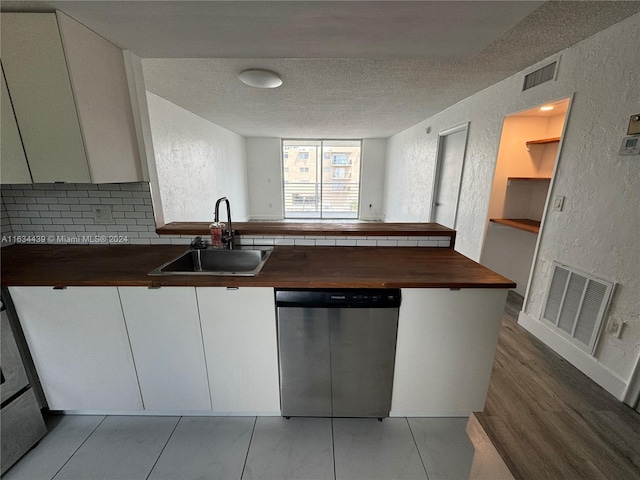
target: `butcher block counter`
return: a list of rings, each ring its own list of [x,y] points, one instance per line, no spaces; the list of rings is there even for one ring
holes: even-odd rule
[[[455,238],[456,231],[435,223],[399,223],[377,222],[302,222],[280,221],[252,221],[250,222],[233,222],[233,228],[237,235],[281,235],[302,236],[325,235],[354,236],[386,236],[390,237],[407,236],[437,236]],[[209,235],[208,222],[172,222],[156,229],[158,235]]]
[[[147,276],[148,272],[185,252],[187,247],[166,245],[148,246],[14,245],[2,249],[2,286],[214,286],[237,287],[243,286],[305,288],[514,288],[513,282],[448,248],[374,247],[327,247],[277,246],[259,274],[253,277],[175,275],[171,276]]]
[[[187,251],[186,246],[90,245],[16,245],[2,248],[2,280],[22,328],[50,410],[96,414],[211,415],[281,415],[277,314],[273,288],[401,288],[401,302],[397,315],[397,333],[390,416],[464,416],[483,409],[507,293],[514,283],[447,247],[276,246],[260,273],[254,277],[174,275],[149,277],[148,272]]]

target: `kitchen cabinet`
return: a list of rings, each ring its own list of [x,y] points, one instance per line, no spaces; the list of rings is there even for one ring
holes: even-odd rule
[[[3,73],[0,77],[1,82],[0,115],[1,128],[0,132],[2,165],[2,183],[32,183],[31,176],[27,162],[10,98]]]
[[[483,410],[507,293],[506,289],[464,289],[458,290],[417,288],[419,289],[402,289],[402,300],[399,317],[391,416],[468,416],[470,412]]]
[[[62,13],[2,13],[2,65],[33,182],[91,182],[96,183],[138,181],[143,178],[123,55],[119,48]]]
[[[111,411],[142,411],[142,402],[123,314],[116,287],[70,287],[63,289],[55,289],[51,287],[9,287],[10,292],[50,409],[54,410]]]
[[[145,287],[118,287],[145,410],[170,412],[181,411],[211,411],[211,404],[196,296],[194,287],[165,287],[158,289],[149,289]]]
[[[232,289],[221,287],[196,287],[203,336],[213,411],[217,413],[247,415],[280,415],[278,363],[276,332],[275,301],[273,288],[251,287]]]

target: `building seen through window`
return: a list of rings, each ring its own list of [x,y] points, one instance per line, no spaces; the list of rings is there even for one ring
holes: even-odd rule
[[[283,140],[283,153],[282,157],[285,218],[330,218],[341,219],[358,218],[362,140]]]

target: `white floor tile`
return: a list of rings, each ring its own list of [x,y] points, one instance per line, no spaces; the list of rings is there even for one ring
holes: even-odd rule
[[[111,416],[105,419],[56,476],[55,480],[129,480],[146,479],[168,440],[180,417],[120,416]]]
[[[38,444],[3,475],[2,480],[50,480],[62,467],[105,418],[104,416],[69,416],[57,415],[50,417],[47,423],[48,433]]]
[[[241,478],[256,417],[182,417],[149,477],[150,480],[211,480],[215,479],[228,480]]]
[[[474,457],[474,446],[466,434],[467,418],[409,418],[409,423],[427,473],[430,480],[455,480],[468,479]]]
[[[387,418],[380,422],[376,419],[365,419],[333,418],[336,480],[363,480],[378,479],[382,480],[427,479],[425,471],[408,424],[406,418]]]
[[[334,471],[332,449],[331,419],[325,418],[292,418],[288,420],[281,417],[258,417],[256,423],[242,480],[257,479],[281,480],[292,479],[302,480],[306,479],[321,480],[334,478]]]

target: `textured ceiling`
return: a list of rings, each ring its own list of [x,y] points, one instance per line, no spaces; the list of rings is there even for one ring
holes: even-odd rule
[[[59,8],[113,42],[141,56],[148,90],[206,119],[245,136],[356,138],[369,137],[388,137],[517,72],[640,11],[640,2],[429,2],[266,1],[152,2],[83,1],[65,2],[1,2],[2,10],[45,11]],[[257,90],[241,84],[236,76],[246,68],[268,68],[280,73],[285,84],[274,90]]]

